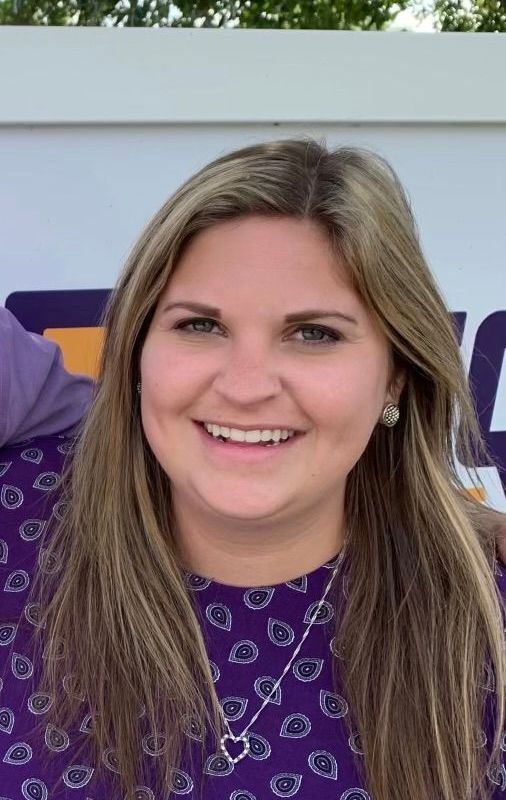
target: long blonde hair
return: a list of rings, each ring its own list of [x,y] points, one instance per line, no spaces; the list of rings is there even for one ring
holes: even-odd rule
[[[196,173],[171,196],[146,227],[131,252],[107,310],[105,344],[96,394],[64,481],[65,512],[48,540],[46,556],[57,568],[40,572],[36,580],[45,626],[39,629],[46,648],[59,647],[57,657],[45,657],[41,685],[58,699],[53,704],[55,724],[65,727],[77,719],[82,706],[62,689],[62,680],[72,674],[93,715],[93,732],[87,736],[97,758],[112,746],[124,797],[143,781],[138,710],[144,707],[147,728],[163,745],[157,775],[166,791],[185,752],[189,719],[202,732],[222,733],[217,698],[197,614],[184,581],[174,529],[170,480],[151,453],[143,434],[136,392],[140,351],[158,299],[190,238],[216,223],[245,215],[306,218],[322,226],[361,297],[388,339],[395,367],[405,369],[406,383],[400,399],[400,420],[394,428],[377,425],[363,454],[346,479],[347,560],[347,606],[337,616],[333,672],[342,679],[350,710],[347,723],[361,742],[357,765],[374,800],[481,800],[487,797],[486,771],[498,765],[504,717],[505,663],[501,602],[495,584],[494,532],[484,523],[481,507],[464,489],[457,470],[454,444],[464,463],[472,464],[477,451],[485,455],[451,317],[425,260],[408,198],[387,160],[364,148],[345,146],[333,150],[309,137],[253,144],[219,158]],[[481,736],[489,675],[494,674],[496,731],[489,758]]]

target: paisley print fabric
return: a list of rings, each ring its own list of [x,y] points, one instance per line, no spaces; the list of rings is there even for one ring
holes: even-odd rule
[[[56,493],[48,491],[57,484],[65,456],[72,448],[73,440],[59,435],[31,440],[0,451],[0,800],[108,800],[118,772],[113,750],[103,753],[106,776],[98,779],[96,765],[82,762],[77,746],[91,731],[93,722],[83,702],[83,713],[74,730],[59,730],[46,719],[54,699],[36,688],[41,665],[35,662],[29,638],[39,619],[39,608],[26,600],[34,574],[41,564],[50,569],[40,542],[51,515],[63,512]],[[204,800],[270,800],[293,797],[302,800],[372,800],[361,777],[362,754],[359,735],[347,730],[348,705],[342,691],[336,691],[332,683],[332,661],[340,656],[333,648],[334,617],[333,604],[325,600],[308,635],[277,691],[248,731],[249,754],[232,765],[214,741],[207,742],[204,770]],[[245,744],[237,739],[278,679],[314,613],[336,562],[332,559],[314,571],[279,585],[245,588],[229,586],[186,572],[185,584],[195,600],[221,705],[235,738],[225,742],[232,759],[242,753]],[[139,786],[134,800],[175,800],[180,797],[196,798],[203,778],[183,762],[163,797],[156,796],[151,785]],[[152,765],[163,750],[163,737],[156,738],[145,730],[142,737],[143,757]],[[504,766],[489,778],[496,800],[506,796],[506,770]],[[503,597],[506,593],[506,571],[498,568],[496,578]],[[346,593],[346,580],[339,574],[331,591]],[[186,734],[198,744],[200,734],[189,719]],[[490,740],[493,732],[484,724],[482,747]],[[72,676],[67,676],[63,688],[72,693]],[[493,697],[493,675],[488,688]]]

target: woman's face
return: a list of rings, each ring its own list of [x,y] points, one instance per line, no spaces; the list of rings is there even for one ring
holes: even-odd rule
[[[388,392],[389,360],[387,343],[349,283],[322,230],[314,223],[291,218],[271,219],[256,216],[220,223],[196,236],[185,251],[159,301],[141,354],[142,408],[143,429],[154,454],[170,478],[178,515],[184,519],[185,510],[202,520],[225,525],[254,520],[270,527],[277,521],[323,513],[343,498],[346,477],[362,454],[386,402],[398,397]],[[215,442],[200,426],[201,421],[241,429],[287,429],[302,432],[288,442],[274,447]],[[216,310],[176,307],[177,303],[207,306]],[[310,314],[302,320],[286,320],[309,310]]]

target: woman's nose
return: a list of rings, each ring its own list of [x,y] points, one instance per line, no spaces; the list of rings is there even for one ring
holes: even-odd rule
[[[233,351],[222,366],[215,380],[214,386],[217,391],[230,402],[257,403],[275,396],[279,393],[282,387],[282,383],[279,371],[279,363],[262,348],[243,347]]]

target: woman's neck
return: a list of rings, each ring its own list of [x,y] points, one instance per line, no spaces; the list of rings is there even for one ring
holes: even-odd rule
[[[184,524],[177,523],[177,535],[183,567],[188,571],[228,585],[244,587],[267,586],[288,581],[312,571],[328,561],[341,550],[344,542],[344,526],[342,514],[336,518],[335,507],[328,519],[323,518],[321,512],[310,518],[284,526],[273,524],[267,528],[263,520],[261,528],[248,521],[237,521],[228,531],[222,526],[216,529],[188,513],[176,515],[179,520],[184,519]]]

